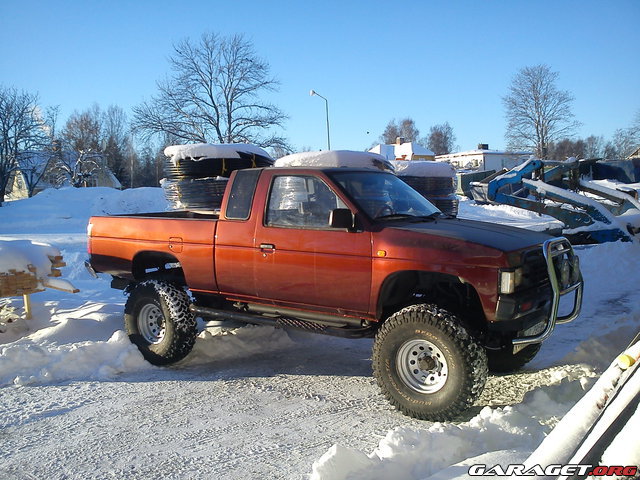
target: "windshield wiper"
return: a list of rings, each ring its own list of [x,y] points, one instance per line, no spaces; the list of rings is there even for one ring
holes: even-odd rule
[[[376,217],[375,220],[398,220],[409,219],[413,221],[433,220],[442,214],[439,212],[435,212],[428,215],[418,215],[398,213],[384,215]]]
[[[426,215],[414,216],[414,221],[418,222],[421,221],[430,220],[434,220],[443,217],[443,215],[439,210],[428,215]]]

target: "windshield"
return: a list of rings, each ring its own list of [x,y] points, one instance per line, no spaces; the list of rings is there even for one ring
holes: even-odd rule
[[[390,173],[368,172],[357,171],[359,172],[335,172],[331,174],[335,182],[340,185],[355,203],[372,219],[389,219],[411,217],[425,217],[434,216],[440,213],[438,209],[421,195],[396,176]]]

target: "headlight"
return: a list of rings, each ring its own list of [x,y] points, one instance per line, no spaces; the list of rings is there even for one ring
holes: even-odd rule
[[[522,275],[523,271],[521,267],[513,269],[505,270],[500,270],[499,275],[499,287],[500,293],[505,294],[510,294],[514,293],[516,288],[522,283]]]

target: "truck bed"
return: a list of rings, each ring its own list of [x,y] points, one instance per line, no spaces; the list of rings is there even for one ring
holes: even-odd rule
[[[133,279],[141,275],[150,267],[161,268],[167,263],[178,261],[184,270],[187,282],[194,289],[211,289],[215,284],[213,253],[215,233],[219,215],[188,211],[171,211],[109,216],[95,216],[90,219],[89,230],[89,250],[94,268],[100,272],[127,279]]]

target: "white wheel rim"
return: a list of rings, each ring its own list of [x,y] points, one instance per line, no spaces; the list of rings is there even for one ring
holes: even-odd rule
[[[141,309],[137,319],[138,328],[143,338],[150,344],[157,344],[161,342],[165,335],[164,317],[160,308],[154,304],[146,304]]]
[[[446,360],[441,350],[435,345],[428,341],[420,339],[406,341],[397,352],[396,358],[397,372],[403,382],[413,390],[422,394],[429,394],[434,393],[442,389],[446,382],[448,377],[448,368]]]

